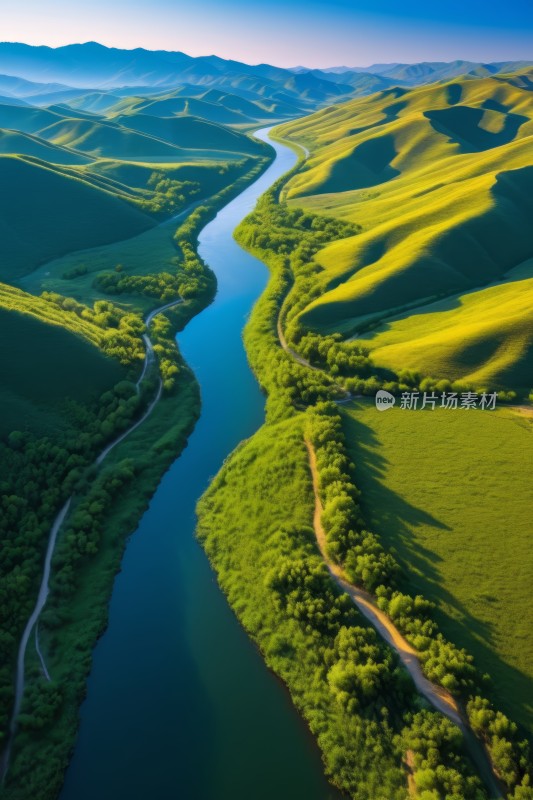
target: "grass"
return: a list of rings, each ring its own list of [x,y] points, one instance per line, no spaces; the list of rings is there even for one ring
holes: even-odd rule
[[[13,281],[30,272],[41,263],[71,251],[129,237],[152,226],[155,222],[140,211],[111,193],[91,184],[77,176],[43,162],[19,156],[0,156],[0,178],[3,184],[11,187],[10,191],[3,193],[0,202],[0,280]]]
[[[91,303],[104,296],[93,284],[98,273],[114,271],[119,266],[123,275],[147,275],[160,272],[175,272],[180,255],[173,236],[178,223],[168,221],[127,239],[88,249],[71,252],[59,258],[48,261],[20,280],[21,287],[34,294],[44,291],[53,291],[73,297],[82,302]],[[240,164],[222,168],[220,163],[206,163],[200,165],[186,164],[164,168],[166,165],[155,165],[156,171],[166,173],[171,180],[194,181],[197,191],[189,200],[196,202],[216,194],[227,185],[229,179],[237,180],[244,177],[250,164]],[[117,162],[102,162],[99,169],[111,178],[143,184],[154,171],[154,165],[134,165]],[[154,303],[150,298],[125,294],[113,299],[125,306],[139,308],[144,312],[153,307]]]
[[[2,368],[0,435],[6,435],[12,430],[28,430],[35,434],[51,434],[64,425],[65,401],[69,399],[81,402],[90,402],[126,376],[126,370],[115,360],[105,356],[97,346],[67,327],[70,321],[64,313],[60,324],[60,313],[55,324],[50,324],[36,316],[0,307],[0,361]],[[43,359],[43,352],[54,353],[54,359]]]
[[[411,412],[395,408],[387,413],[378,413],[372,403],[358,401],[344,411],[347,441],[355,464],[355,479],[362,493],[361,504],[368,523],[381,537],[386,547],[394,549],[407,574],[409,590],[438,601],[438,622],[447,637],[474,654],[478,668],[492,677],[497,704],[531,733],[533,729],[533,642],[530,635],[533,624],[530,596],[533,567],[530,538],[530,509],[533,498],[530,475],[533,458],[533,430],[530,421],[510,410],[464,412],[443,410]]]
[[[356,340],[368,347],[375,362],[393,370],[399,363],[405,368],[438,378],[461,379],[470,384],[503,388],[510,384],[528,392],[533,382],[533,294],[533,258],[520,270],[524,278],[496,284],[485,289],[454,296],[390,318],[371,333],[360,335]]]
[[[533,132],[533,97],[514,77],[461,80],[409,90],[396,88],[325,110],[277,128],[277,135],[309,147],[311,157],[287,185],[286,198],[309,211],[338,217],[362,225],[361,235],[340,240],[324,248],[315,258],[322,269],[315,279],[320,295],[299,312],[302,325],[319,333],[341,332],[347,338],[372,329],[363,342],[373,350],[375,364],[399,371],[411,362],[429,370],[430,376],[450,378],[472,374],[472,380],[525,389],[533,325],[530,315],[521,316],[521,294],[526,285],[508,286],[503,313],[490,316],[489,330],[469,327],[462,299],[467,292],[482,290],[496,281],[515,282],[513,271],[533,256],[529,226],[532,213],[533,166],[531,160],[531,136]],[[444,298],[455,297],[457,313],[429,322],[433,307],[408,316],[409,333],[401,347],[388,348],[402,339],[378,324],[394,315]],[[439,329],[445,321],[446,354],[436,358],[442,373],[437,376],[421,352],[428,327]],[[464,302],[471,309],[490,311],[493,297],[489,292]],[[475,346],[478,361],[465,370],[464,349]],[[509,315],[519,322],[521,345],[517,346],[516,331],[509,324]]]

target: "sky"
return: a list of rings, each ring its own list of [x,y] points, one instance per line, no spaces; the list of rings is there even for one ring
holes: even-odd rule
[[[194,56],[213,54],[253,64],[265,62],[287,67],[302,65],[310,67],[346,66],[365,66],[378,62],[416,62],[426,60],[448,61],[460,58],[476,61],[533,60],[533,0],[421,0],[264,0],[89,0],[0,0],[0,40],[55,46],[93,40],[113,47],[179,50]]]

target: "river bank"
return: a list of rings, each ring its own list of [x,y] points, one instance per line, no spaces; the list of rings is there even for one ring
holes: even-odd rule
[[[270,170],[228,206],[200,234],[199,253],[217,274],[218,290],[215,302],[188,324],[178,339],[180,350],[200,382],[203,412],[184,452],[166,474],[127,549],[114,588],[109,613],[109,626],[95,649],[86,702],[81,708],[81,727],[61,798],[165,797],[177,793],[200,798],[248,798],[251,785],[257,798],[290,797],[300,788],[317,800],[332,797],[323,776],[319,753],[278,682],[265,668],[262,660],[234,618],[193,535],[195,502],[232,448],[261,425],[264,401],[246,361],[241,336],[243,321],[266,283],[266,269],[233,243],[232,230],[261,194],[288,166],[278,155],[274,177]]]
[[[32,796],[55,797],[61,785],[63,773],[78,726],[77,707],[86,691],[86,678],[90,668],[94,642],[108,626],[108,599],[124,552],[125,535],[131,531],[148,506],[153,509],[154,500],[150,503],[161,477],[183,447],[199,413],[199,393],[192,372],[184,366],[176,393],[162,397],[151,417],[129,437],[122,441],[117,456],[126,463],[135,465],[135,480],[122,487],[120,497],[107,512],[100,551],[78,576],[76,595],[65,603],[53,594],[43,616],[40,645],[52,679],[50,685],[42,676],[42,665],[36,654],[29,651],[27,669],[30,691],[24,710],[26,716],[18,734],[14,759],[4,793],[5,797],[20,799]],[[239,651],[234,660],[242,659],[241,648],[247,654],[239,684],[252,691],[256,673],[266,695],[265,706],[259,711],[276,726],[278,718],[289,713],[293,720],[287,731],[301,740],[286,753],[281,747],[276,750],[285,770],[290,769],[286,759],[293,755],[297,763],[304,761],[298,781],[322,784],[320,763],[313,745],[274,681],[263,674],[264,667],[228,611],[218,591],[212,603],[222,614],[224,624],[221,629],[234,638],[234,647]],[[240,180],[215,198],[215,203],[201,209],[185,232],[188,240],[217,213],[218,208],[242,190],[246,181]],[[25,724],[35,702],[55,702],[50,734],[43,738],[42,732]],[[171,312],[174,326],[181,330],[192,314],[201,310],[202,303],[188,301]],[[264,277],[255,274],[242,303],[252,303]],[[243,314],[235,318],[232,343],[241,350],[240,331],[245,308]],[[197,709],[199,723],[203,718],[206,699],[201,691]],[[182,676],[184,665],[191,662],[185,651],[177,660]],[[203,575],[204,590],[212,587],[212,579],[208,570]],[[157,659],[162,643],[154,642],[153,653]],[[266,168],[264,164],[246,179],[255,178]],[[104,466],[100,486],[110,477]],[[116,765],[105,762],[104,775]],[[218,457],[222,460],[226,452],[222,442]],[[226,232],[231,242],[232,224],[230,220]],[[248,696],[243,703],[243,714],[250,705]],[[148,784],[153,785],[151,769],[146,776]],[[205,561],[200,553],[199,571],[204,568]],[[170,760],[167,779],[175,780],[175,773],[170,774]],[[177,676],[169,673],[168,680],[174,684]],[[110,796],[116,797],[115,787],[110,785]],[[232,441],[240,439],[240,433],[232,433]],[[94,774],[94,759],[90,758],[90,771]],[[195,686],[196,677],[191,675],[190,685]],[[132,669],[130,664],[125,666],[124,675]],[[150,544],[148,562],[154,555]],[[325,797],[320,790],[316,799]],[[146,635],[144,641],[151,641],[151,635]],[[154,682],[160,678],[154,670]],[[100,787],[100,797],[107,790]],[[204,780],[199,772],[196,781]],[[258,752],[265,748],[262,740]],[[209,472],[202,479],[207,483]],[[199,758],[200,746],[194,758]],[[252,668],[245,669],[249,660]],[[254,203],[253,195],[247,202]],[[120,774],[120,756],[117,763]],[[98,480],[93,487],[98,490]]]

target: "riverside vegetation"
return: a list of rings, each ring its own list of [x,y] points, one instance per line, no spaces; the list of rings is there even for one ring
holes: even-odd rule
[[[205,161],[196,168],[166,163],[158,166],[86,158],[92,167],[85,177],[23,155],[0,159],[0,169],[40,170],[57,205],[48,215],[42,241],[37,236],[27,237],[35,249],[13,257],[20,233],[20,207],[18,221],[4,239],[3,280],[19,283],[20,288],[4,283],[0,287],[3,362],[7,364],[2,390],[3,416],[0,455],[2,461],[1,576],[0,747],[4,746],[13,700],[13,671],[21,632],[35,602],[42,571],[42,560],[53,518],[69,495],[74,495],[71,510],[63,526],[53,558],[49,599],[38,623],[40,642],[51,680],[44,678],[31,638],[26,656],[26,686],[11,762],[2,794],[8,799],[57,796],[77,728],[77,711],[84,693],[94,643],[106,626],[108,600],[128,534],[134,529],[162,475],[184,445],[201,408],[194,377],[179,355],[174,335],[215,296],[216,278],[196,254],[197,236],[204,224],[263,170],[271,159],[268,147],[241,134],[230,134],[230,140],[243,148],[244,155]],[[68,206],[84,204],[114,226],[116,236],[134,236],[136,267],[132,271],[116,257],[130,242],[102,244],[102,226],[95,227],[92,243],[72,230],[72,241],[65,243],[59,218]],[[139,386],[135,386],[145,357],[143,314],[174,299],[179,304],[154,318],[149,328],[155,356]],[[142,416],[156,393],[161,378],[164,393],[151,416],[114,449],[100,468],[94,462],[101,451]],[[163,214],[178,213],[192,201],[194,208],[181,222],[159,222]],[[147,243],[141,248],[137,240],[148,235],[160,246],[156,261]],[[22,188],[13,205],[40,202],[37,191],[26,201]],[[132,187],[129,197],[121,196],[116,180],[118,176]],[[64,254],[66,249],[97,244],[97,249]],[[130,219],[130,227],[116,226],[117,214]],[[175,180],[181,169],[196,180]],[[27,108],[27,118],[48,113]],[[135,189],[135,181],[146,181],[146,190]],[[42,353],[58,353],[52,364]],[[108,177],[95,178],[98,169]],[[139,203],[139,191],[148,198]]]
[[[363,339],[347,340],[345,330],[333,331],[335,315],[328,317],[328,329],[317,329],[302,311],[320,303],[326,287],[333,291],[340,277],[325,274],[322,254],[348,243],[353,249],[364,234],[355,214],[327,214],[330,195],[324,195],[324,206],[297,207],[290,192],[309,168],[299,166],[263,196],[254,212],[236,229],[237,240],[268,264],[271,278],[247,325],[244,335],[250,362],[267,395],[267,424],[233,454],[199,503],[199,535],[229,601],[273,670],[286,681],[294,701],[319,741],[330,780],[359,800],[406,797],[408,792],[426,800],[455,800],[487,797],[488,776],[477,772],[460,730],[420,699],[395,657],[345,597],[337,592],[319,555],[312,528],[314,501],[304,434],[315,444],[329,554],[356,584],[368,590],[417,652],[425,675],[454,694],[471,729],[483,743],[504,796],[520,800],[533,797],[529,744],[523,730],[493,705],[500,700],[483,668],[463,646],[457,646],[443,633],[443,614],[436,615],[433,599],[412,591],[408,557],[400,563],[368,526],[354,479],[362,468],[347,455],[348,418],[358,413],[344,404],[347,392],[372,395],[380,386],[396,393],[414,388],[461,391],[480,387],[471,377],[461,372],[438,375],[380,365]],[[506,383],[501,372],[498,385],[503,400],[528,391],[521,381]],[[354,112],[341,106],[339,111],[322,111],[308,119],[309,127],[337,112],[353,128]],[[277,132],[294,131],[291,141],[299,142],[298,123],[291,123]],[[280,346],[280,324],[288,346]]]

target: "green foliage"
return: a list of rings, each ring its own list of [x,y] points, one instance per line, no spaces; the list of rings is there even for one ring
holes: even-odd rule
[[[45,550],[52,521],[67,498],[77,487],[81,477],[93,461],[100,449],[129,426],[143,404],[130,383],[122,383],[104,394],[98,402],[90,406],[72,406],[72,419],[76,421],[61,434],[57,432],[53,437],[36,437],[27,432],[13,431],[5,441],[0,441],[0,459],[4,467],[0,484],[0,572],[2,579],[0,586],[0,607],[2,611],[2,646],[0,661],[0,693],[3,699],[0,722],[3,731],[6,727],[12,699],[12,667],[23,627],[34,605],[42,569],[42,554]],[[89,525],[94,507],[85,521]]]
[[[473,730],[481,736],[485,741],[495,768],[502,781],[510,788],[515,788],[519,798],[521,790],[529,787],[533,774],[531,766],[529,743],[525,740],[519,740],[517,726],[502,713],[495,710],[487,699],[477,696],[468,701],[467,709],[468,717]]]
[[[312,491],[307,454],[303,441],[304,415],[298,414],[286,421],[268,424],[235,451],[200,501],[198,536],[217,572],[218,580],[245,628],[259,645],[269,666],[287,683],[296,706],[305,717],[322,750],[327,772],[333,781],[352,796],[365,800],[386,797],[391,800],[405,800],[405,778],[400,768],[401,750],[397,737],[404,728],[404,708],[415,708],[412,684],[398,667],[395,656],[376,636],[343,593],[339,595],[316,551],[311,524]]]
[[[96,301],[92,309],[70,298],[51,292],[43,292],[42,298],[49,303],[81,319],[86,320],[96,327],[97,331],[94,335],[94,339],[104,352],[125,365],[138,364],[144,359],[144,346],[141,336],[144,331],[144,324],[140,315],[124,311],[106,300]]]
[[[485,796],[478,779],[473,773],[472,768],[465,759],[461,731],[446,718],[430,711],[422,711],[409,716],[409,724],[401,733],[401,745],[403,750],[412,754],[413,762],[413,775],[418,797],[428,800],[482,800]]]

